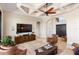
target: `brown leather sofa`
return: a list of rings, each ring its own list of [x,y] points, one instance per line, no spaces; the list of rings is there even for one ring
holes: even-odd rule
[[[48,43],[54,45],[58,42],[58,38],[57,35],[53,34],[52,37],[48,37],[47,40],[47,42],[50,42]]]
[[[72,46],[76,47],[74,48],[79,48],[79,44],[78,43],[73,43]]]
[[[2,49],[0,46],[0,55],[26,55],[27,50],[26,49],[24,50],[18,48],[14,46],[9,49]]]
[[[79,55],[79,44],[77,43],[73,43],[72,46],[74,46],[73,51],[75,55]]]

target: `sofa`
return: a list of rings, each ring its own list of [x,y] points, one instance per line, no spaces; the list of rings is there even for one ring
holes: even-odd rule
[[[73,50],[75,55],[79,55],[79,44],[78,43],[74,43],[71,45],[75,47],[74,48]]]
[[[4,49],[0,47],[0,55],[26,55],[27,51],[27,49],[23,49],[25,50],[15,47],[17,46],[13,46],[7,49]]]

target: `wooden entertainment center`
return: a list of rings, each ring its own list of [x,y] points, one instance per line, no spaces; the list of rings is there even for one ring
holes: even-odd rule
[[[30,34],[26,34],[24,35],[16,36],[15,39],[15,44],[18,44],[31,41],[36,40],[36,36],[37,35],[33,34],[28,35]]]

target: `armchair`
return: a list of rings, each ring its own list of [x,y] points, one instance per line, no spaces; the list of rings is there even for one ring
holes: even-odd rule
[[[48,37],[47,40],[47,42],[50,42],[48,43],[53,45],[57,43],[58,41],[57,35],[53,34],[52,37]]]

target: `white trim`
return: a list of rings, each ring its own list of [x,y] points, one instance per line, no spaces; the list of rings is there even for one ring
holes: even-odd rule
[[[3,37],[3,11],[1,7],[0,6],[1,16],[1,40]]]
[[[1,30],[1,38],[3,38],[3,11],[1,9],[1,25],[2,23]]]

